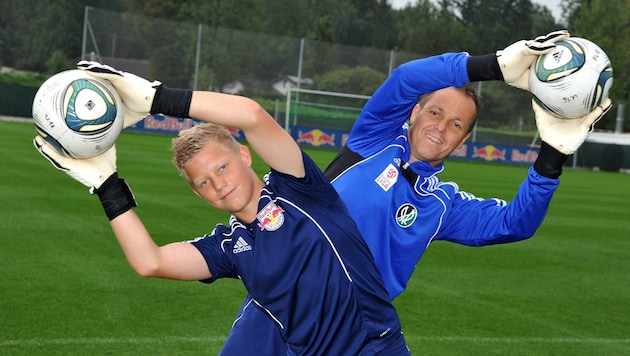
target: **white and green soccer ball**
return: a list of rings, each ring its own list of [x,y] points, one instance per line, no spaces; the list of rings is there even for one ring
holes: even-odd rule
[[[123,129],[123,113],[121,100],[113,87],[106,80],[99,80],[80,70],[68,70],[53,75],[40,86],[34,98],[32,110],[33,119],[38,133],[61,153],[70,157],[83,159],[97,156],[112,147]]]
[[[555,116],[568,119],[574,119],[584,116],[608,97],[613,83],[613,71],[611,62],[608,56],[598,45],[587,39],[575,37],[571,37],[563,41],[556,42],[556,47],[554,51],[542,55],[535,61],[530,70],[529,89],[535,101],[545,110]]]

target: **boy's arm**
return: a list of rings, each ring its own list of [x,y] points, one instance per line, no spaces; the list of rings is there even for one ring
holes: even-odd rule
[[[197,248],[190,244],[181,242],[162,246],[157,246],[141,221],[132,209],[137,205],[131,191],[125,182],[119,178],[116,169],[116,155],[115,146],[101,155],[87,159],[74,159],[62,155],[41,137],[37,136],[34,140],[34,144],[38,151],[52,163],[54,167],[66,173],[74,179],[90,188],[90,192],[98,195],[118,241],[129,263],[136,273],[145,277],[155,277],[182,280],[200,280],[212,278],[205,260]]]
[[[205,260],[197,248],[188,242],[176,242],[161,246],[156,245],[141,221],[133,210],[129,210],[110,221],[111,226],[122,249],[130,265],[136,273],[144,277],[153,277],[180,280],[203,280],[212,278]]]
[[[98,78],[108,80],[115,88],[125,107],[125,127],[141,120],[148,115],[158,113],[181,118],[190,117],[216,124],[239,128],[245,133],[247,140],[257,154],[270,166],[277,171],[299,177],[304,177],[304,167],[299,147],[289,134],[256,102],[246,97],[213,92],[184,90],[166,88],[158,81],[151,82],[133,74],[116,70],[112,67],[95,62],[81,61],[76,67]]]
[[[297,177],[304,177],[305,173],[301,150],[293,138],[272,118],[270,114],[255,101],[245,97],[221,93],[202,91],[193,92],[188,116],[208,122],[225,126],[237,127],[243,131],[248,142],[256,153],[274,170]]]

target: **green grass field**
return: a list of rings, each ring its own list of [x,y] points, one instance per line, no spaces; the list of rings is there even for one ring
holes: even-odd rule
[[[52,167],[30,144],[35,131],[31,124],[0,121],[0,200],[2,212],[0,220],[0,355],[213,355],[220,349],[246,291],[237,280],[221,280],[213,285],[141,278],[134,274],[121,253],[97,198],[89,195],[86,188]],[[574,170],[568,170],[561,176],[562,183],[552,203],[548,217],[533,239],[518,243],[476,249],[443,242],[435,242],[424,255],[406,292],[395,301],[412,354],[438,355],[630,355],[630,175]],[[226,222],[227,215],[215,211],[192,193],[170,162],[170,137],[124,133],[118,143],[120,175],[129,182],[140,205],[136,210],[159,244],[189,239],[210,231],[216,222]],[[450,161],[441,178],[458,182],[460,188],[481,197],[499,197],[510,200],[526,173],[527,167]],[[332,158],[335,152],[307,150],[323,168]],[[267,167],[259,164],[257,171],[263,174]]]

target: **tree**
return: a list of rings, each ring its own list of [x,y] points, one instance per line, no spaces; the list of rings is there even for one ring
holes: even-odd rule
[[[386,75],[371,68],[364,66],[359,66],[354,68],[334,71],[328,73],[320,77],[315,80],[317,90],[330,91],[343,92],[364,95],[371,95],[386,78]],[[356,88],[361,88],[361,92],[357,92]]]
[[[439,9],[433,2],[427,0],[420,0],[413,6],[409,6],[397,12],[396,19],[399,47],[407,51],[419,53],[423,55],[433,55],[449,51],[474,50],[476,41],[472,31],[458,18],[452,12],[447,1],[441,1]]]
[[[630,40],[630,0],[591,0],[582,2],[577,9],[572,26],[572,35],[589,39],[599,45],[607,54],[612,62],[614,79],[614,83],[611,93],[613,101],[619,103],[627,103],[630,92],[630,83],[627,79],[630,75],[630,64],[627,60],[630,56],[630,48],[628,44]],[[605,116],[597,126],[611,129],[615,127],[615,106],[610,113]]]

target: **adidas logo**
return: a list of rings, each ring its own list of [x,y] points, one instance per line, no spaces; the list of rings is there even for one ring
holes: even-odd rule
[[[249,251],[253,248],[241,237],[239,237],[233,247],[233,253],[236,254],[247,251]]]
[[[560,63],[561,59],[563,55],[563,52],[561,51],[556,52],[552,53],[552,56],[556,63]]]

